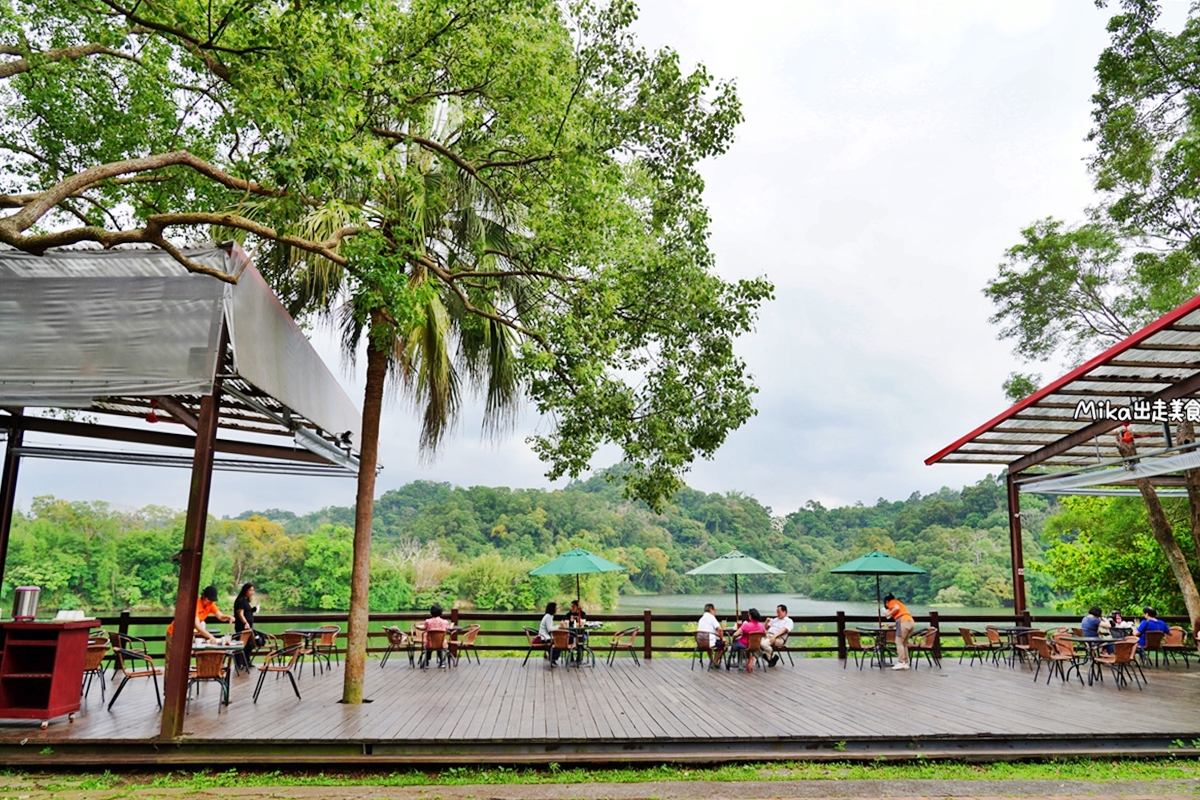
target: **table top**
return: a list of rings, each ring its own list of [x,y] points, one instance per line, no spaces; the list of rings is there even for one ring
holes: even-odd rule
[[[1124,641],[1125,640],[1111,637],[1094,637],[1070,635],[1060,635],[1056,638],[1061,638],[1073,641],[1087,643],[1111,643]]]
[[[207,651],[228,652],[230,653],[244,650],[244,645],[240,643],[232,643],[227,645],[223,644],[211,644],[193,645],[192,652]]]
[[[1027,626],[1007,626],[1003,627],[995,626],[988,626],[1001,633],[1017,633],[1032,632],[1041,629]]]
[[[312,628],[290,628],[284,631],[286,633],[290,633],[308,636],[324,634],[333,632],[333,628],[329,627],[316,627]]]
[[[894,626],[890,625],[885,625],[881,627],[869,626],[856,626],[855,629],[861,632],[870,633],[891,632],[895,630]]]

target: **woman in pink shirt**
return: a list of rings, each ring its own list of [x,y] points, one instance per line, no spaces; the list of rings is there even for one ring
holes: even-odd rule
[[[442,616],[443,610],[440,605],[434,604],[430,610],[430,617],[424,623],[424,629],[426,633],[433,631],[439,631],[448,632],[451,627],[451,622]],[[449,635],[443,638],[442,651],[449,650]],[[438,661],[439,667],[442,665],[444,656],[442,652],[438,652]],[[427,660],[430,654],[427,652],[425,655]]]
[[[765,633],[766,629],[762,616],[757,609],[751,608],[743,616],[743,620],[733,635],[735,640],[732,648],[739,650],[748,650],[749,640],[749,633]],[[753,671],[755,656],[753,652],[747,652],[747,662],[746,671]]]

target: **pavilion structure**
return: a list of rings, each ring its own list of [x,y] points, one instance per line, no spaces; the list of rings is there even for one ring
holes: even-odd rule
[[[236,285],[189,272],[161,250],[52,251],[40,257],[9,250],[0,251],[0,432],[6,438],[0,484],[0,576],[7,553],[20,464],[30,458],[191,468],[191,476],[174,619],[177,631],[193,630],[213,469],[310,475],[357,476],[361,414],[237,243],[228,243],[186,251],[187,257],[237,278]],[[179,737],[186,703],[187,669],[166,670],[161,738]],[[192,636],[176,635],[170,639],[169,663],[190,664]],[[26,434],[51,435],[54,441],[32,444]],[[89,447],[57,444],[63,440],[99,443]]]
[[[925,463],[1005,464],[1013,573],[1014,609],[1018,616],[1027,612],[1019,503],[1021,493],[1123,495],[1140,493],[1133,481],[1146,478],[1163,495],[1184,494],[1181,471],[1200,468],[1200,451],[1195,443],[1175,443],[1172,428],[1182,421],[1200,422],[1200,298],[1196,297],[1056,380],[926,459]],[[1126,459],[1118,451],[1114,433],[1138,444],[1138,455]]]

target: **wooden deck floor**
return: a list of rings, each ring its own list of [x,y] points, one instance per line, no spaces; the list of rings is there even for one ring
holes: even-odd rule
[[[360,706],[340,705],[341,669],[299,679],[303,699],[297,701],[286,681],[268,678],[258,704],[251,703],[254,678],[234,678],[230,706],[218,710],[218,690],[209,685],[191,705],[183,744],[154,745],[159,718],[149,681],[132,681],[110,713],[94,690],[74,725],[61,719],[44,732],[30,722],[0,721],[0,762],[45,764],[50,757],[83,763],[156,762],[222,763],[494,760],[498,761],[758,757],[844,757],[855,754],[972,753],[1021,755],[1048,752],[1166,751],[1172,741],[1200,739],[1200,668],[1148,669],[1149,686],[1118,691],[1110,679],[1093,687],[1032,680],[1030,670],[945,662],[944,668],[900,672],[847,668],[834,659],[805,659],[762,673],[690,670],[688,659],[658,658],[639,667],[624,658],[611,668],[548,670],[540,662],[498,658],[446,670],[414,670],[402,657],[383,668],[369,662],[366,694],[373,702]]]

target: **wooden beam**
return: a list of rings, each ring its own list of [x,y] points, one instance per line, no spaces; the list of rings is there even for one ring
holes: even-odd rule
[[[1022,530],[1020,516],[1020,495],[1019,488],[1014,481],[1014,474],[1010,471],[1006,478],[1009,517],[1011,561],[1013,586],[1014,614],[1019,616],[1026,612],[1026,593],[1024,575]]]
[[[189,411],[179,403],[169,397],[156,397],[158,405],[173,417],[181,422],[193,431],[197,431],[199,424],[198,419]]]
[[[1193,371],[1200,370],[1200,362],[1180,362],[1148,360],[1122,359],[1114,359],[1105,366],[1115,367],[1140,368],[1154,369],[1155,368],[1178,369],[1189,371]]]

